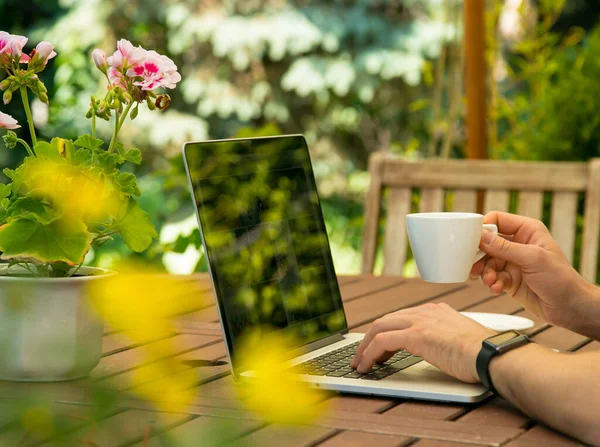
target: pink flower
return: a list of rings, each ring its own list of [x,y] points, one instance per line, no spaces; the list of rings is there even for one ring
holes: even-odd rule
[[[109,67],[107,71],[107,74],[111,85],[116,86],[121,86],[125,92],[128,90],[124,75],[117,69],[113,67]]]
[[[114,68],[127,70],[129,68],[139,63],[144,58],[146,51],[140,46],[134,47],[132,43],[126,39],[122,39],[117,42],[117,50],[107,59],[108,65]]]
[[[22,62],[26,62],[30,59],[27,56],[22,54],[22,50],[28,40],[26,37],[18,35],[12,35],[4,31],[0,31],[0,63],[10,63],[11,60],[15,58]]]
[[[31,53],[31,59],[29,60],[30,66],[35,67],[37,71],[41,71],[46,65],[48,61],[56,56],[57,54],[54,50],[53,45],[46,41],[41,41]]]
[[[159,87],[163,87],[173,89],[181,79],[181,75],[177,71],[177,67],[171,59],[154,51],[146,51],[145,58],[133,67],[127,70],[126,75],[134,79],[134,85],[140,86],[142,90],[150,91]]]
[[[0,112],[0,128],[7,129],[16,129],[21,127],[16,120],[9,115],[4,113]]]
[[[98,69],[102,72],[106,74],[108,69],[108,65],[106,56],[104,52],[100,49],[95,49],[92,53],[92,57],[95,64]]]
[[[57,55],[52,44],[46,41],[41,41],[36,47],[36,55],[42,60],[46,63],[49,60],[53,58]]]

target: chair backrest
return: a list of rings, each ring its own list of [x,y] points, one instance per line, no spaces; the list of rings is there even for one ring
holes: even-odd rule
[[[586,162],[522,162],[479,160],[444,160],[436,159],[414,162],[400,160],[384,153],[374,153],[370,159],[369,166],[371,182],[365,205],[365,225],[363,239],[363,273],[373,273],[376,256],[383,197],[387,197],[387,213],[383,246],[384,274],[401,275],[407,257],[408,245],[405,216],[411,212],[414,190],[420,190],[418,212],[454,211],[469,212],[510,211],[512,206],[518,214],[541,219],[544,205],[544,195],[549,192],[552,196],[550,218],[546,224],[572,264],[574,257],[577,228],[578,207],[580,194],[584,194],[583,227],[579,272],[589,281],[595,282],[597,272],[600,220],[600,158]],[[483,194],[483,210],[478,204],[478,194]]]

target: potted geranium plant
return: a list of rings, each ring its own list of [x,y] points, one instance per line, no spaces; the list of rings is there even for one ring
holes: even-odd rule
[[[23,147],[26,151],[22,162],[16,169],[3,171],[12,182],[0,185],[0,380],[63,380],[84,376],[98,363],[101,352],[103,324],[90,308],[85,290],[86,283],[99,280],[111,272],[82,266],[89,250],[102,244],[118,234],[132,251],[141,252],[147,248],[158,234],[147,213],[142,210],[136,199],[140,194],[135,175],[120,169],[126,163],[141,164],[142,158],[139,149],[124,147],[117,137],[127,119],[135,119],[141,106],[161,110],[169,106],[170,96],[155,92],[161,88],[174,88],[181,78],[173,61],[166,56],[134,46],[127,40],[120,40],[113,55],[107,58],[100,49],[93,50],[92,60],[107,79],[107,88],[102,98],[92,96],[87,116],[91,121],[91,132],[74,140],[54,138],[49,142],[37,140],[28,98],[31,94],[48,104],[47,90],[38,75],[56,54],[51,43],[41,42],[28,54],[22,52],[28,38],[0,31],[0,70],[8,75],[0,83],[4,105],[19,97],[23,103],[31,136],[31,146],[10,129],[21,127],[12,117],[0,112],[0,128],[9,129],[4,138],[7,148]],[[97,119],[114,120],[114,130],[108,142],[97,137],[96,124]]]

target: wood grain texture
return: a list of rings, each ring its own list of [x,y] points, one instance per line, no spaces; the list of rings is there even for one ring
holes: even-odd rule
[[[387,214],[386,219],[384,245],[384,266],[383,271],[384,275],[401,275],[406,260],[408,245],[408,239],[406,225],[406,215],[410,213],[412,191],[408,188],[391,188],[388,200]]]
[[[576,228],[578,194],[573,192],[556,192],[552,199],[550,230],[553,237],[560,247],[566,256],[571,265],[573,262]]]
[[[440,212],[444,211],[444,190],[441,188],[422,188],[420,195],[419,210],[421,213]]]
[[[369,162],[369,169],[371,180],[365,203],[365,222],[362,245],[362,273],[372,273],[374,266],[378,240],[379,230],[379,220],[381,212],[382,182],[382,172],[385,155],[381,153],[375,153],[371,155]]]
[[[543,201],[544,195],[543,191],[523,191],[519,193],[518,197],[517,214],[535,219],[540,220],[542,216],[543,206]]]
[[[477,190],[469,190],[457,189],[454,194],[454,200],[453,207],[452,211],[457,212],[468,212],[473,213],[477,211]]]
[[[487,213],[491,211],[508,212],[509,208],[509,204],[510,194],[508,190],[503,191],[495,190],[489,190],[485,192],[484,205],[484,213]]]
[[[383,172],[383,183],[390,186],[407,187],[462,189],[479,189],[533,191],[585,191],[587,186],[588,168],[587,163],[559,162],[514,162],[483,160],[429,160],[413,162],[387,158],[385,162]]]
[[[600,159],[594,159],[589,162],[589,178],[588,187],[586,192],[584,216],[583,242],[582,247],[580,272],[584,278],[591,282],[596,283],[597,279],[598,253],[600,244]]]

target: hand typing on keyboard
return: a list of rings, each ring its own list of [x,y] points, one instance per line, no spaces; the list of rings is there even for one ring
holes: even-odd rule
[[[465,382],[475,383],[479,381],[475,364],[483,340],[495,333],[459,313],[446,304],[430,304],[402,310],[383,317],[375,321],[358,347],[350,366],[362,374],[369,373],[377,363],[386,362],[395,356],[398,351],[406,350],[436,366],[445,373]]]
[[[359,341],[300,364],[295,367],[296,372],[303,374],[316,375],[332,377],[340,377],[353,379],[376,380],[380,380],[404,369],[422,360],[421,358],[412,355],[405,351],[398,352],[388,358],[384,363],[372,366],[372,372],[365,374],[361,374],[349,365],[355,354]]]

